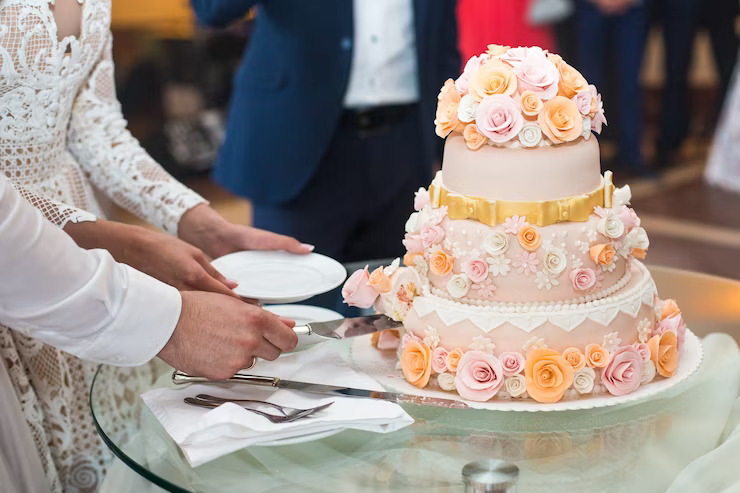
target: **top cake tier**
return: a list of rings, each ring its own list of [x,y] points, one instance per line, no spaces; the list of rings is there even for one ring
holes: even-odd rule
[[[555,146],[546,146],[530,149],[490,146],[484,146],[473,152],[469,150],[463,136],[454,134],[447,138],[444,151],[443,168],[443,184],[449,190],[458,194],[495,200],[528,201],[553,200],[590,193],[600,187],[602,178],[600,171],[599,146],[595,138],[588,139],[580,138],[572,142]]]

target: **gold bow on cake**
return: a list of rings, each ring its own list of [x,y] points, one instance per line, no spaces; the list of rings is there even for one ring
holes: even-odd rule
[[[447,206],[449,219],[473,219],[487,225],[493,226],[514,215],[526,216],[528,223],[540,226],[544,226],[566,221],[581,222],[587,221],[589,217],[593,212],[594,206],[611,207],[614,188],[611,171],[606,171],[602,179],[602,186],[589,193],[556,200],[536,201],[524,201],[496,200],[464,195],[449,191],[442,183],[441,171],[437,175],[428,189],[433,207]]]

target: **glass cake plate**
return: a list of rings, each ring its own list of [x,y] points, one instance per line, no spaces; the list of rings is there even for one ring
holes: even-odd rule
[[[354,337],[349,356],[351,364],[358,370],[370,376],[380,383],[388,391],[430,397],[452,399],[462,401],[472,408],[499,411],[532,412],[569,411],[600,408],[647,400],[671,389],[675,390],[692,376],[701,365],[703,357],[703,350],[701,341],[694,333],[687,329],[677,372],[672,378],[657,377],[653,382],[639,387],[635,392],[622,396],[615,396],[608,394],[586,395],[574,398],[564,397],[561,401],[554,403],[540,403],[530,399],[513,398],[495,399],[485,402],[476,402],[463,399],[454,392],[446,392],[436,387],[420,389],[406,382],[401,371],[397,366],[398,358],[395,351],[380,351],[371,345],[370,336]]]

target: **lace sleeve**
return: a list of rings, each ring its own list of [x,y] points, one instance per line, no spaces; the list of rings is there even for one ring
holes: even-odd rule
[[[177,234],[177,226],[182,215],[191,208],[207,201],[172,177],[151,158],[127,129],[115,92],[114,69],[111,52],[112,38],[110,32],[99,61],[94,67],[86,84],[77,95],[72,111],[72,116],[68,132],[69,151],[74,155],[94,185],[103,191],[120,206],[149,222],[173,234]]]
[[[22,197],[40,211],[48,221],[62,228],[70,221],[74,223],[89,221],[96,221],[97,217],[91,213],[60,202],[56,201],[45,196],[34,193],[12,182],[13,187],[17,190]]]

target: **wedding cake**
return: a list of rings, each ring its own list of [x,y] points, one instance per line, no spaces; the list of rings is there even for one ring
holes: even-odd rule
[[[630,203],[630,187],[615,189],[609,170],[601,175],[599,145],[592,132],[599,133],[606,122],[600,93],[560,57],[537,47],[508,47],[490,44],[486,53],[470,58],[458,80],[448,80],[440,91],[435,123],[437,135],[446,139],[442,169],[428,188],[417,191],[403,241],[408,253],[388,266],[353,273],[342,290],[347,304],[376,310],[404,323],[404,331],[380,333],[373,342],[381,350],[397,349],[402,373],[410,384],[420,388],[431,386],[456,393],[469,400],[528,398],[547,403],[601,393],[623,396],[656,379],[675,375],[686,328],[675,301],[659,299],[650,273],[639,260],[645,257],[650,241]]]

